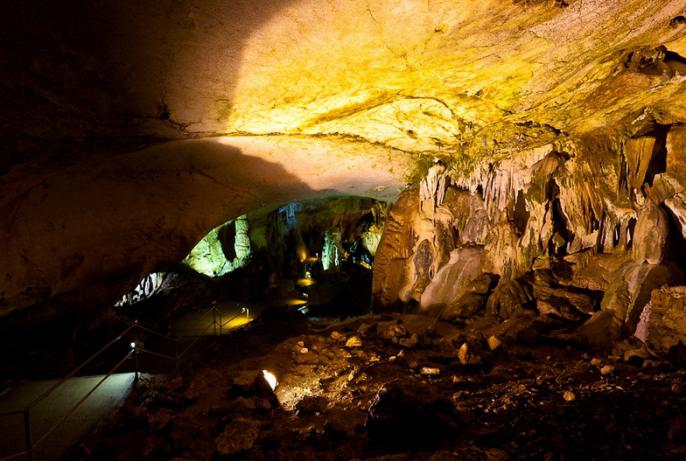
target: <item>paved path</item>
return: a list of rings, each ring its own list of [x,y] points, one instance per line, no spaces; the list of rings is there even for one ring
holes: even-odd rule
[[[188,337],[214,334],[214,327],[210,326],[213,320],[213,313],[208,309],[204,309],[180,316],[172,322],[172,326],[170,334],[174,337]],[[235,328],[245,325],[258,316],[262,310],[261,306],[248,303],[228,302],[223,302],[216,306],[221,315],[222,329],[222,333],[226,333]],[[221,319],[218,315],[217,322]]]
[[[101,420],[113,412],[128,394],[134,379],[134,372],[112,374],[70,417],[34,449],[33,461],[52,461],[60,458]],[[33,408],[30,414],[32,439],[36,442],[44,434],[87,393],[93,388],[104,375],[71,378],[57,389],[46,399]],[[175,356],[175,349],[192,342],[194,337],[214,334],[213,327],[208,328],[215,315],[206,309],[183,315],[172,322],[171,337],[183,338],[178,345],[150,334],[148,347],[153,351],[171,356]],[[15,410],[22,410],[58,380],[44,380],[18,383],[8,391],[0,394],[0,413]],[[22,414],[0,417],[0,459],[25,449]],[[216,306],[221,315],[222,333],[226,333],[248,323],[262,312],[262,306],[245,303],[225,302]],[[174,370],[174,362],[143,354],[139,358],[141,371],[157,373],[166,373]],[[132,370],[133,360],[124,364],[123,370]]]
[[[134,379],[134,373],[119,373],[111,376],[58,428],[35,449],[33,459],[37,461],[46,461],[57,460],[82,437],[90,431],[97,422],[111,414],[128,394]],[[53,392],[51,396],[34,407],[30,414],[32,436],[35,442],[93,387],[103,376],[73,377]],[[23,409],[34,399],[54,384],[57,380],[44,380],[17,384],[11,390],[0,397],[0,412]],[[0,417],[0,458],[24,449],[24,436],[22,415]]]

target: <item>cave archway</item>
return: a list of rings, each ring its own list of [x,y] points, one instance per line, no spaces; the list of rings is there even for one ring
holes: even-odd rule
[[[265,205],[330,194],[362,195],[380,199],[391,199],[399,192],[411,170],[410,156],[405,154],[354,142],[320,140],[315,142],[294,137],[218,137],[198,140],[171,142],[120,156],[105,164],[94,161],[54,171],[49,178],[29,188],[21,178],[8,182],[7,192],[1,208],[13,217],[3,228],[3,241],[7,248],[0,257],[5,273],[0,295],[4,312],[46,302],[56,306],[96,305],[111,302],[134,286],[142,276],[164,264],[180,261],[209,230],[225,221]]]

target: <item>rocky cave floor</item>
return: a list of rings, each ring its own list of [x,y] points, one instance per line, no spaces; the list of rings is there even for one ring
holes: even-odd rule
[[[99,459],[203,460],[222,459],[251,460],[490,460],[513,459],[686,459],[686,369],[654,359],[629,340],[619,344],[610,354],[594,352],[566,338],[558,321],[526,312],[499,325],[484,317],[460,326],[420,315],[398,314],[364,316],[345,321],[312,320],[293,314],[262,319],[228,336],[210,339],[196,363],[179,378],[142,378],[125,405],[65,457],[69,460]],[[272,371],[280,379],[274,396],[262,377],[263,368]]]

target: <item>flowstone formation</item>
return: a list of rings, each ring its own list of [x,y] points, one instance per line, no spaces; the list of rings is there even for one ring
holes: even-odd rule
[[[678,286],[684,282],[684,232],[683,159],[686,128],[682,124],[662,125],[639,118],[631,125],[634,133],[627,137],[600,135],[576,139],[564,138],[542,146],[519,151],[499,160],[480,164],[469,171],[432,166],[419,188],[404,192],[390,213],[387,231],[382,238],[374,274],[374,301],[378,310],[405,309],[459,322],[487,314],[498,323],[529,311],[564,321],[558,327],[580,341],[607,347],[619,339],[632,337],[645,310],[643,330],[654,331],[649,348],[667,357],[673,349],[686,346],[683,340],[686,329],[681,302],[670,304],[664,286]],[[672,339],[661,342],[660,334],[667,327]],[[650,296],[655,296],[651,317]],[[670,327],[652,326],[667,321]]]

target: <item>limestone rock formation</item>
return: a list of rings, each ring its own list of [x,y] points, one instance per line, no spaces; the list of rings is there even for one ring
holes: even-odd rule
[[[664,259],[665,245],[668,232],[668,223],[666,213],[658,207],[648,202],[639,213],[633,236],[632,254],[634,261],[641,263],[658,264]]]
[[[480,247],[484,273],[514,281],[534,270],[550,270],[560,286],[594,290],[590,271],[582,282],[579,273],[601,256],[630,252],[650,264],[672,262],[683,248],[686,102],[684,95],[686,40],[685,7],[682,0],[533,1],[391,0],[324,2],[317,0],[183,0],[168,3],[146,0],[129,9],[116,0],[78,0],[68,5],[21,2],[0,19],[2,70],[0,74],[0,188],[0,313],[11,313],[29,307],[64,310],[107,305],[135,287],[144,276],[179,261],[212,228],[256,208],[324,194],[356,194],[394,201],[406,183],[422,190],[400,200],[381,245],[374,290],[379,306],[420,306],[423,294],[457,248]],[[408,200],[415,201],[413,216],[404,214]],[[660,211],[641,211],[648,200]]]
[[[682,186],[675,178],[681,174],[677,159],[683,155],[676,143],[680,127],[642,123],[641,135],[617,144],[607,143],[602,136],[543,145],[474,168],[470,171],[452,170],[451,185],[443,200],[430,217],[423,208],[412,208],[409,197],[402,200],[406,237],[413,246],[410,254],[404,249],[404,263],[394,266],[399,281],[395,298],[381,279],[375,279],[375,292],[384,291],[384,298],[375,297],[376,305],[382,308],[403,302],[412,309],[412,302],[418,302],[419,310],[449,319],[476,315],[487,298],[486,312],[503,320],[525,310],[535,308],[539,314],[578,324],[586,320],[578,335],[594,345],[607,345],[620,338],[632,335],[652,291],[664,285],[679,284],[683,279]],[[484,276],[501,279],[496,288],[479,282]],[[450,248],[450,260],[442,255]],[[382,254],[382,258],[392,261],[392,256]],[[376,271],[384,272],[383,262]],[[666,149],[668,137],[672,150]],[[410,190],[402,195],[418,194]],[[669,139],[672,128],[677,133]]]
[[[260,432],[260,424],[256,421],[244,418],[238,418],[230,422],[216,440],[216,447],[219,454],[225,456],[234,454],[252,448]]]
[[[602,311],[610,311],[614,313],[613,325],[611,331],[617,336],[630,336],[634,332],[644,306],[649,302],[652,291],[666,284],[674,284],[681,281],[682,275],[679,269],[671,265],[659,265],[628,263],[617,272],[615,279],[607,289],[602,300],[601,307]]]
[[[400,302],[398,295],[405,282],[406,273],[405,269],[412,251],[414,237],[411,219],[413,212],[418,206],[418,195],[414,193],[402,193],[390,211],[381,240],[378,247],[373,276],[373,296],[379,308],[384,309],[395,309]]]
[[[382,149],[373,154],[356,143],[346,144],[359,155],[341,150],[342,143],[321,140],[317,146],[297,140],[279,139],[216,138],[206,140],[176,141],[121,155],[104,163],[98,162],[99,154],[83,162],[53,171],[37,165],[35,175],[27,178],[25,169],[18,168],[3,176],[0,206],[2,213],[0,265],[3,269],[0,286],[0,311],[6,312],[33,305],[50,305],[54,307],[93,306],[112,303],[135,287],[145,275],[181,261],[207,232],[230,219],[264,206],[339,192],[387,199],[390,191],[397,190],[410,167],[407,156],[393,171]],[[282,154],[295,147],[291,159],[282,164],[272,147]],[[376,155],[377,167],[365,177],[356,170],[373,165],[371,158]]]
[[[490,278],[486,277],[481,284],[475,283],[477,279],[483,277],[482,250],[473,248],[463,248],[451,251],[450,259],[438,272],[421,294],[420,301],[421,311],[433,313],[444,318],[470,316],[479,310],[478,303],[479,299],[468,295],[484,295],[488,293],[490,286]]]
[[[533,301],[533,295],[530,288],[515,280],[502,280],[496,287],[491,295],[488,299],[487,309],[489,313],[503,319],[508,319],[522,310]]]
[[[681,348],[681,359],[685,358],[683,353],[686,348],[686,287],[682,286],[676,287],[665,287],[653,290],[649,303],[644,307],[641,318],[636,330],[636,336],[645,342],[651,352],[667,358],[678,352],[677,348]]]

